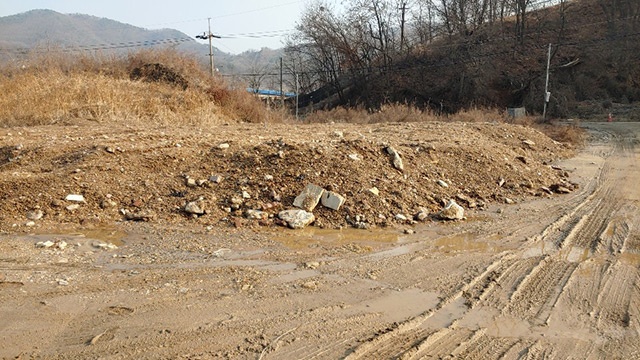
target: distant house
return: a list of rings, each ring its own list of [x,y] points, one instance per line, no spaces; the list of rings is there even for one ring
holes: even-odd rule
[[[246,88],[249,93],[255,94],[262,99],[266,101],[273,101],[281,98],[281,92],[277,90],[266,90],[260,89]],[[296,96],[296,94],[292,92],[284,92],[284,97],[287,98],[291,98]]]

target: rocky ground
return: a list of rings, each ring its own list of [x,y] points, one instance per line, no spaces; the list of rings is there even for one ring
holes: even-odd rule
[[[467,210],[482,211],[490,203],[508,204],[522,201],[530,196],[553,196],[573,189],[564,170],[553,166],[553,161],[571,155],[571,147],[554,141],[532,128],[502,124],[421,123],[369,125],[230,125],[207,129],[92,126],[13,128],[0,130],[0,231],[37,232],[64,224],[101,227],[124,221],[148,221],[152,223],[210,227],[263,227],[288,225],[277,216],[283,210],[295,209],[294,200],[310,184],[316,185],[341,200],[332,209],[312,203],[302,207],[314,214],[314,227],[323,228],[404,226],[437,218],[437,213],[452,199]]]
[[[2,129],[0,283],[0,358],[15,359],[392,359],[560,359],[637,358],[640,354],[640,255],[638,167],[640,130],[638,123],[589,124],[590,142],[568,159],[571,150],[530,129],[499,124],[424,124],[276,126],[235,125],[208,130],[108,128],[100,127]],[[318,205],[313,211],[316,222],[294,231],[275,219],[311,183],[346,198],[337,211]],[[464,207],[466,221],[443,221],[436,215],[450,198]],[[247,219],[247,210],[261,209],[273,215],[261,220]],[[389,145],[400,154],[403,170],[397,169],[389,152]],[[412,215],[424,206],[429,215],[412,226]],[[198,215],[185,212],[192,201],[207,210]]]

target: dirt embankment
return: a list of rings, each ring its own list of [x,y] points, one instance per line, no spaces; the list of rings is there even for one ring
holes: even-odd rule
[[[347,200],[337,212],[318,205],[314,211],[317,227],[338,228],[353,225],[355,219],[366,227],[381,227],[409,224],[422,208],[434,215],[451,198],[467,209],[483,209],[487,204],[519,202],[530,196],[552,196],[549,190],[558,185],[571,189],[566,172],[550,165],[556,160],[572,153],[568,146],[555,142],[531,128],[495,123],[411,123],[370,125],[231,125],[205,129],[183,128],[146,128],[94,126],[13,128],[0,130],[0,167],[1,175],[0,229],[4,231],[31,231],[64,223],[86,226],[105,226],[128,218],[167,224],[197,224],[203,226],[272,226],[278,223],[277,212],[292,207],[293,200],[307,184],[315,184],[343,196]],[[396,169],[386,150],[387,145],[396,148],[403,160],[403,170]],[[247,219],[247,210],[267,211],[269,218],[261,220]],[[204,215],[193,215],[185,211],[185,204],[196,201]],[[82,195],[84,201],[77,202],[66,198],[70,195]]]

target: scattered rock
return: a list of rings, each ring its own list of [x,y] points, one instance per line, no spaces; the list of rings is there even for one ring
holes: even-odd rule
[[[450,200],[448,204],[438,213],[438,218],[445,220],[462,220],[464,217],[464,208],[456,203],[454,200]]]
[[[186,178],[186,186],[189,187],[194,188],[198,186],[195,179],[191,178]]]
[[[151,221],[155,219],[155,215],[152,213],[144,211],[140,211],[133,213],[128,210],[122,209],[120,211],[124,216],[126,220],[133,221],[144,221],[146,222]]]
[[[29,227],[33,227],[37,224],[33,221],[30,221],[24,224],[26,225],[24,226]]]
[[[325,190],[317,185],[312,184],[308,184],[305,188],[294,200],[293,204],[294,206],[309,212],[313,211],[319,202]]]
[[[554,184],[549,187],[549,189],[552,191],[556,193],[562,194],[566,194],[571,193],[572,190],[561,184]]]
[[[403,171],[404,167],[402,159],[398,151],[394,148],[390,146],[389,145],[386,149],[387,154],[391,157],[392,163],[394,167],[398,170]]]
[[[437,180],[437,184],[440,186],[444,188],[448,188],[449,186],[445,181],[441,180]]]
[[[349,159],[356,161],[360,161],[361,160],[358,154],[350,154],[348,155]]]
[[[83,195],[75,194],[68,194],[65,198],[66,201],[79,202],[85,202],[85,199]]]
[[[267,181],[273,181],[274,179],[275,178],[271,175],[268,174],[264,176],[264,180]]]
[[[320,265],[320,263],[315,261],[311,261],[313,262],[308,262],[304,264],[304,267],[308,269],[317,269]]]
[[[406,216],[402,214],[396,214],[395,217],[396,220],[399,221],[404,222],[408,220]]]
[[[305,227],[315,221],[315,216],[311,213],[304,210],[285,210],[278,213],[278,218],[286,222],[288,227],[295,229],[301,229]]]
[[[411,234],[415,234],[415,230],[411,229],[405,229],[404,232],[404,234],[411,235]]]
[[[42,211],[38,209],[38,210],[29,211],[26,215],[27,219],[34,221],[40,220],[43,216],[44,215]]]
[[[105,199],[101,202],[100,207],[103,209],[115,207],[117,206],[117,204],[116,202],[112,200],[107,198],[108,199]]]
[[[222,143],[218,145],[218,149],[224,150],[229,148],[231,146],[227,143]]]
[[[373,187],[367,190],[367,191],[376,196],[379,196],[379,189],[377,187]]]
[[[341,195],[334,192],[329,191],[325,191],[321,197],[321,203],[323,206],[336,211],[344,204],[345,198]]]
[[[196,201],[189,202],[185,205],[184,210],[187,214],[196,215],[200,216],[205,214],[204,203],[203,201],[200,200]]]
[[[302,284],[303,289],[304,288],[310,290],[317,290],[318,288],[318,286],[316,282],[314,281],[309,281]]]
[[[40,242],[36,243],[36,247],[41,248],[49,248],[55,245],[55,243],[49,240],[46,241],[42,242]]]
[[[550,188],[546,187],[544,187],[544,186],[540,188],[542,191],[550,195],[554,193],[553,192]]]
[[[429,216],[429,210],[426,208],[420,208],[419,210],[414,217],[414,220],[418,221],[422,221],[426,220]]]
[[[506,180],[505,179],[501,177],[501,179],[500,177],[497,183],[499,187],[501,187],[505,184]]]
[[[213,183],[219,184],[223,179],[223,177],[219,175],[214,175],[210,177],[209,180],[210,181]]]
[[[245,199],[251,199],[251,195],[246,191],[242,191],[242,198]]]
[[[514,204],[514,200],[513,200],[509,198],[505,198],[504,201],[507,204]]]
[[[74,211],[80,208],[80,205],[78,204],[73,204],[69,205],[65,208],[69,211]]]
[[[526,158],[527,157],[521,156],[516,156],[516,159],[520,161],[524,164],[527,164],[528,162]]]
[[[530,140],[527,139],[522,141],[523,145],[525,145],[530,148],[533,148],[535,146],[535,142],[534,142]]]
[[[269,218],[269,213],[263,211],[252,209],[245,211],[245,215],[248,219],[255,220],[265,220]]]

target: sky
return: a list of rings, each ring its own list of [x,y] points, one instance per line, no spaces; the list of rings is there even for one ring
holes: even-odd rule
[[[0,0],[0,16],[12,15],[35,9],[48,9],[67,14],[77,13],[102,17],[148,29],[173,28],[193,37],[208,30],[208,18],[211,18],[211,30],[213,34],[223,36],[223,39],[213,39],[214,46],[222,51],[235,54],[250,50],[258,50],[263,47],[278,48],[283,47],[284,35],[293,30],[303,11],[312,0],[202,0],[180,1],[157,0],[12,0]]]

